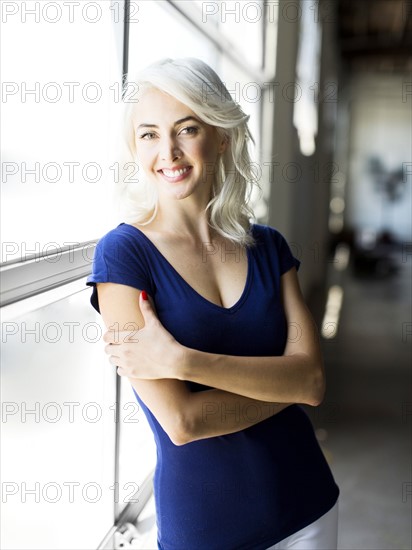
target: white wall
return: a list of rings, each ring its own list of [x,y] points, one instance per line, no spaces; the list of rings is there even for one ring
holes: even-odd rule
[[[357,230],[366,229],[379,230],[388,229],[401,240],[410,240],[412,226],[411,224],[412,120],[412,79],[410,75],[380,75],[372,73],[353,77],[350,87],[350,113],[351,123],[347,189],[346,224]],[[377,192],[373,177],[368,168],[368,159],[373,156],[378,157],[389,172],[403,167],[405,184],[402,198],[395,202],[389,201],[386,195]]]

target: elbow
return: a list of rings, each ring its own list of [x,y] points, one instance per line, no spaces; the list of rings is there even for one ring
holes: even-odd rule
[[[326,386],[325,385],[325,379],[323,370],[320,366],[313,374],[307,388],[310,388],[307,399],[307,404],[315,407],[320,405],[323,401],[325,393]]]
[[[190,442],[188,440],[183,436],[180,434],[170,434],[169,436],[172,443],[176,446],[182,446]]]
[[[192,435],[193,431],[191,428],[191,424],[184,416],[180,415],[174,419],[173,425],[171,425],[167,431],[169,437],[172,443],[176,446],[180,446],[184,445],[193,441],[194,439]]]
[[[306,356],[305,361],[304,369],[301,373],[299,384],[295,389],[298,390],[290,397],[290,402],[308,405],[315,407],[320,405],[323,401],[326,387],[325,384],[325,378],[323,364],[322,360],[313,359]]]
[[[172,431],[174,432],[168,434],[171,441],[175,446],[182,446],[190,442],[192,440],[185,433],[178,431]]]

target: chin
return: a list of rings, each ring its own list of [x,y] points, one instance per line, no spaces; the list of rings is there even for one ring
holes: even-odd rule
[[[192,195],[192,192],[187,192],[184,191],[180,192],[172,193],[171,196],[176,200],[182,200]]]
[[[195,192],[194,188],[185,186],[187,187],[179,188],[170,188],[170,187],[167,189],[165,194],[170,198],[177,200],[181,200],[190,196]]]

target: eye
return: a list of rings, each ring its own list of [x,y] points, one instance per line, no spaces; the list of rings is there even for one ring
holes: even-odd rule
[[[199,128],[195,126],[189,126],[191,127],[186,127],[182,129],[180,133],[183,134],[191,135],[195,135],[199,132]]]
[[[150,140],[154,139],[156,136],[157,135],[153,132],[146,132],[140,135],[139,134],[139,139]]]

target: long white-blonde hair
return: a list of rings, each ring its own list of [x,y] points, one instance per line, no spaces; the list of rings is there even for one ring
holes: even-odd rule
[[[248,147],[253,140],[247,124],[249,117],[233,99],[216,72],[204,62],[196,58],[163,59],[140,71],[133,79],[128,79],[126,90],[133,92],[133,101],[123,100],[122,133],[124,137],[126,155],[123,160],[136,163],[137,178],[121,178],[123,202],[128,204],[127,220],[142,224],[149,223],[157,214],[157,195],[154,186],[148,183],[138,165],[135,140],[135,124],[134,109],[139,96],[147,89],[154,88],[170,95],[188,107],[204,122],[216,128],[219,134],[227,139],[227,147],[219,157],[212,197],[207,206],[209,223],[218,233],[232,241],[244,245],[251,245],[255,241],[249,231],[253,212],[249,203],[253,187],[257,184]]]

